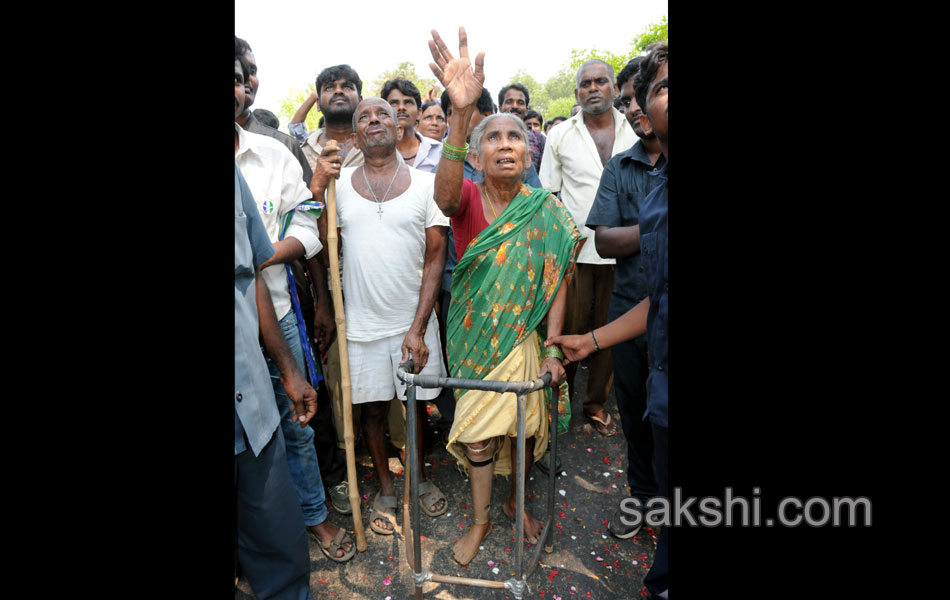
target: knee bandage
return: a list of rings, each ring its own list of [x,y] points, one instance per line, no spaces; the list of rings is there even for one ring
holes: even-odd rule
[[[494,457],[497,441],[495,438],[491,438],[482,448],[473,448],[471,444],[465,444],[465,452],[469,465],[473,467],[479,467],[488,465],[494,463]]]

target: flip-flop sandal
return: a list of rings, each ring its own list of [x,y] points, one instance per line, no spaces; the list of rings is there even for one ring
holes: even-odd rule
[[[419,488],[419,502],[422,509],[428,516],[433,517],[439,516],[445,513],[448,506],[447,499],[442,491],[433,483],[429,479],[420,483]],[[437,504],[441,499],[443,503],[441,510],[434,510],[430,508]],[[434,500],[429,502],[425,501],[425,497],[431,497],[434,496]]]
[[[311,531],[310,534],[317,543],[319,548],[326,557],[336,562],[341,563],[347,562],[355,555],[356,551],[355,543],[344,528],[340,528],[337,534],[326,547],[322,541],[315,535]],[[342,548],[344,543],[348,541],[351,545],[350,550],[340,557],[336,557],[336,552]]]
[[[395,496],[381,496],[378,491],[374,499],[372,511],[369,518],[370,528],[376,533],[382,535],[393,535],[396,524],[396,514],[395,510],[398,506],[398,501]],[[378,519],[387,521],[392,525],[393,529],[385,529],[379,526],[374,522]]]
[[[599,433],[607,437],[611,437],[618,434],[618,430],[609,413],[605,413],[607,417],[605,421],[593,415],[587,415],[590,420],[594,422],[594,426]]]

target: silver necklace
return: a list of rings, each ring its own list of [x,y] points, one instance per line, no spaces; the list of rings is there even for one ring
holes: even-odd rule
[[[382,204],[386,199],[396,177],[400,169],[401,165],[397,165],[397,169],[395,171],[392,179],[384,195],[382,201],[377,197],[365,174],[365,165],[361,167],[364,180],[376,203],[378,208],[377,212],[379,220],[381,219],[382,209]]]

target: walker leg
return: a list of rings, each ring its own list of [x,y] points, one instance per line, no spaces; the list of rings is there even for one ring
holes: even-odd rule
[[[556,489],[556,483],[558,475],[556,470],[557,460],[558,415],[558,399],[559,389],[556,387],[551,389],[552,399],[552,411],[550,427],[550,441],[549,445],[550,451],[549,476],[548,474],[549,486],[547,505],[550,524],[548,528],[544,541],[544,551],[550,554],[553,550],[554,522],[554,504]]]
[[[407,560],[408,552],[412,552],[412,564],[415,596],[416,600],[422,600],[422,582],[420,578],[422,570],[420,536],[419,525],[420,521],[419,508],[419,488],[420,466],[417,459],[420,440],[417,435],[416,392],[416,385],[409,385],[407,389],[406,458],[408,465],[406,469],[410,491],[409,497],[411,518],[409,524],[409,530],[404,532],[408,546],[411,538],[411,548],[407,548]]]
[[[524,580],[523,559],[524,533],[525,476],[525,459],[524,455],[526,443],[525,436],[526,397],[523,393],[517,397],[517,431],[516,466],[516,536],[517,542],[515,559],[517,576],[518,580]]]

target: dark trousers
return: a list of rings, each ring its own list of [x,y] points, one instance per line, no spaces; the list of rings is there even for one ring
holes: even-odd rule
[[[609,305],[614,285],[614,265],[603,264],[576,263],[574,276],[567,289],[566,312],[562,334],[585,334],[607,323]],[[582,402],[585,415],[594,415],[604,407],[613,377],[613,370],[610,348],[592,353],[586,360],[588,370],[587,389]],[[574,394],[577,363],[572,361],[565,367],[570,393]]]
[[[309,549],[302,512],[290,474],[285,454],[285,443],[281,429],[277,428],[273,437],[256,458],[250,448],[234,457],[236,547],[238,559],[256,597],[260,600],[312,600],[309,588]]]
[[[657,495],[657,482],[654,472],[653,458],[654,454],[654,443],[650,421],[643,416],[646,411],[646,382],[648,374],[647,349],[646,335],[616,345],[611,348],[614,369],[614,389],[622,427],[627,447],[627,479],[632,497],[638,497],[644,505],[649,498]],[[621,313],[615,315],[612,309],[610,320],[615,320]]]
[[[655,594],[659,594],[668,590],[668,544],[669,526],[662,526],[659,534],[653,563],[644,580],[644,584],[649,591]],[[668,428],[658,426],[654,424],[652,427],[653,431],[656,475],[660,496],[669,498],[668,472]]]
[[[333,405],[324,378],[315,388],[318,395],[318,408],[317,413],[308,424],[314,431],[314,441],[320,470],[324,486],[329,489],[345,480],[347,475],[346,471],[345,452],[337,447],[337,437],[334,425]]]

